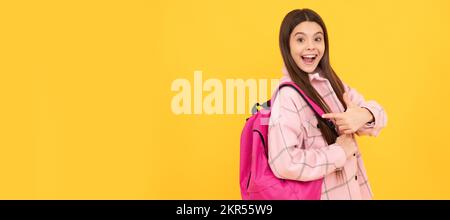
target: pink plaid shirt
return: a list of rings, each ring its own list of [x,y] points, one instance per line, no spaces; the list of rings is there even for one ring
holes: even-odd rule
[[[361,155],[359,151],[347,160],[343,148],[336,144],[328,145],[317,126],[318,122],[312,110],[296,91],[289,87],[284,87],[279,92],[272,106],[268,135],[269,149],[269,163],[272,170],[278,178],[306,181],[324,177],[321,199],[372,199],[373,196]],[[375,121],[367,124],[357,131],[357,135],[366,135],[377,136],[382,128],[386,126],[387,118],[383,108],[374,101],[367,101],[355,90],[344,84],[346,90],[349,94],[350,99],[359,106],[367,108],[373,114]],[[321,77],[320,73],[309,74],[310,82],[330,108],[332,112],[343,112],[344,108],[334,92],[329,82],[326,78]],[[292,81],[285,70],[281,82]],[[338,179],[335,170],[342,170],[343,179]]]

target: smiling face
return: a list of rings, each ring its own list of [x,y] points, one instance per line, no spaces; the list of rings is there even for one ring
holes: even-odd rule
[[[317,66],[322,58],[325,50],[324,34],[322,29],[320,25],[315,22],[305,21],[299,24],[295,27],[290,35],[290,41],[289,39],[290,48],[290,52],[292,57],[299,68],[305,72],[312,73],[316,70]]]

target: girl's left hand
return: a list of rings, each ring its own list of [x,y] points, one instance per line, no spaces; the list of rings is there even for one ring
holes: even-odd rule
[[[335,123],[339,130],[340,134],[350,134],[354,133],[362,127],[367,123],[373,120],[373,116],[368,109],[364,108],[358,106],[350,100],[347,93],[344,92],[343,99],[347,106],[347,110],[342,113],[329,113],[321,115],[324,118],[331,119],[335,119]]]

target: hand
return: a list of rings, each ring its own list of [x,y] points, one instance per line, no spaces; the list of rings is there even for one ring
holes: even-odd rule
[[[347,93],[344,93],[343,98],[347,106],[347,110],[342,113],[333,113],[323,114],[322,117],[329,119],[334,119],[340,133],[341,134],[353,134],[362,127],[368,122],[373,120],[373,117],[369,110],[365,108],[361,108],[351,101]]]
[[[355,143],[353,140],[353,135],[351,134],[343,134],[336,139],[336,144],[337,144],[342,147],[344,151],[347,158],[351,157],[352,156],[357,152],[357,148]]]

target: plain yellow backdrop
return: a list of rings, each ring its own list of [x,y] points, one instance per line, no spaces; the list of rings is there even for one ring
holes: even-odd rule
[[[204,79],[241,79],[280,78],[282,65],[278,45],[278,30],[284,15],[294,8],[312,8],[322,16],[329,30],[331,63],[342,79],[369,99],[376,99],[388,113],[388,125],[377,138],[361,137],[359,142],[376,199],[450,199],[450,167],[449,120],[450,70],[448,54],[450,47],[450,2],[445,0],[413,1],[300,1],[181,1],[1,1],[0,9],[0,199],[240,199],[238,180],[240,132],[248,115],[174,115],[169,104],[176,93],[169,88],[175,79],[185,78],[193,82],[193,71],[202,70]]]

